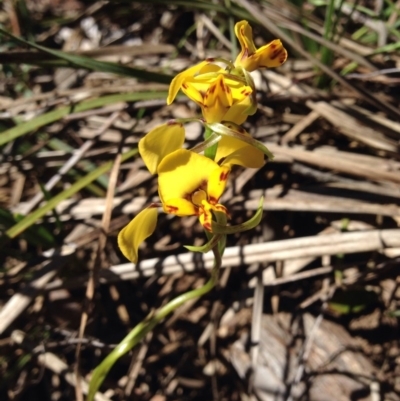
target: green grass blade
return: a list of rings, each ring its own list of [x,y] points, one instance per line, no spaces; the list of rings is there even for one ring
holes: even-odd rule
[[[329,0],[327,7],[325,16],[324,31],[323,37],[327,40],[332,40],[335,34],[333,30],[335,25],[334,23],[335,5],[335,0]],[[334,58],[334,54],[330,48],[323,46],[321,49],[321,62],[327,66],[331,66]],[[324,88],[327,84],[328,78],[325,74],[317,77],[317,81],[316,85],[320,88]]]
[[[158,92],[148,92],[128,93],[106,96],[84,101],[76,104],[72,104],[68,106],[61,107],[57,109],[39,116],[5,131],[0,134],[0,146],[5,144],[15,139],[36,129],[56,121],[72,113],[80,112],[97,108],[123,101],[130,102],[128,101],[149,100],[163,98],[167,98],[167,92]]]
[[[52,149],[57,150],[61,150],[71,154],[76,150],[73,147],[65,143],[57,138],[55,137],[49,140],[48,146]],[[79,169],[83,170],[84,173],[88,173],[94,170],[97,166],[90,161],[86,160],[80,160],[76,165]],[[108,176],[104,175],[95,180],[105,189],[109,188],[108,187],[109,181]],[[97,195],[102,197],[105,196],[104,191],[100,189],[102,193]],[[76,173],[76,169],[71,169],[72,174]]]
[[[10,37],[13,41],[25,46],[29,46],[54,57],[67,61],[74,66],[95,71],[106,72],[143,79],[144,80],[154,82],[169,84],[173,77],[165,74],[157,73],[125,66],[115,63],[98,61],[88,57],[73,54],[47,48],[42,46],[15,36],[8,32],[0,28],[0,34]]]
[[[20,221],[4,233],[7,238],[3,238],[3,240],[8,238],[10,239],[14,238],[20,234],[53,209],[62,201],[69,198],[86,186],[91,183],[97,178],[111,169],[113,165],[113,161],[110,161],[88,174],[65,190],[51,199],[46,204],[30,214]],[[122,162],[123,162],[137,154],[138,150],[136,148],[127,152],[122,155]]]

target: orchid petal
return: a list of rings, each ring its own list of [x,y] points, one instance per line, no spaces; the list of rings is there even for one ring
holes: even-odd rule
[[[234,138],[244,142],[253,147],[261,151],[268,159],[273,160],[273,154],[269,151],[267,147],[260,142],[255,139],[241,127],[236,124],[232,122],[226,122],[222,123],[205,124],[215,133],[230,138]],[[224,150],[224,154],[229,155],[229,151]],[[229,144],[229,141],[224,143]],[[218,161],[221,159],[215,159]]]
[[[253,115],[257,110],[257,102],[253,100],[252,94],[242,101],[233,105],[227,112],[224,116],[222,120],[233,122],[238,125],[244,123],[249,115]]]
[[[204,96],[204,102],[202,107],[204,118],[210,123],[214,122],[218,122],[222,120],[229,109],[232,105],[233,101],[232,92],[229,86],[224,83],[224,79],[223,75],[218,75],[215,81],[208,87],[207,91]]]
[[[241,51],[237,57],[235,64],[239,61],[246,58],[250,55],[254,54],[257,50],[253,40],[253,36],[252,29],[250,25],[247,20],[243,20],[235,24],[235,33],[238,39],[241,46]]]
[[[119,232],[118,239],[118,246],[125,257],[133,263],[137,263],[138,257],[138,249],[141,243],[155,231],[157,220],[157,209],[153,207],[150,207],[143,210],[126,226]]]
[[[276,39],[258,49],[255,55],[255,60],[254,64],[258,66],[252,69],[260,68],[267,67],[267,68],[278,67],[286,61],[287,57],[287,52],[282,43],[279,39]]]
[[[204,66],[210,62],[206,61],[203,61],[198,64],[192,67],[187,69],[175,76],[170,85],[169,89],[169,93],[167,99],[167,104],[169,105],[172,103],[176,96],[178,92],[182,87],[182,85],[187,78],[195,76],[201,69]]]
[[[181,123],[173,121],[157,127],[144,136],[139,142],[139,152],[143,160],[151,174],[156,174],[158,165],[167,155],[178,149],[181,149],[185,140],[185,131]]]
[[[180,198],[177,198],[173,199],[168,199],[167,201],[163,202],[163,209],[165,213],[169,214],[173,214],[179,216],[188,216],[195,215],[197,214],[197,210],[194,204],[188,200]]]
[[[203,208],[203,213],[199,215],[199,220],[201,224],[207,231],[211,232],[212,222],[212,214],[211,210],[210,205],[205,205],[207,206]]]
[[[218,201],[225,189],[227,181],[230,171],[230,166],[221,166],[216,169],[210,174],[207,187],[208,199],[211,204],[216,205]]]
[[[159,182],[159,193],[163,202],[167,203],[169,199],[173,199],[180,198],[185,199],[198,189],[205,189],[210,175],[218,166],[214,161],[204,156],[185,149],[179,149],[164,158],[158,166]]]
[[[264,157],[264,153],[258,149],[238,139],[231,137],[223,136],[219,142],[215,160],[218,161],[223,160],[222,165],[232,166],[233,165],[240,165],[249,168],[260,168],[265,164]]]

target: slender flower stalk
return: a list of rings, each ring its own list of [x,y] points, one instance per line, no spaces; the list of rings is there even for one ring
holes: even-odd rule
[[[90,401],[94,400],[95,395],[108,373],[117,360],[131,350],[135,346],[159,323],[172,312],[185,303],[193,299],[199,298],[212,290],[218,282],[219,273],[222,261],[222,256],[218,244],[212,249],[214,256],[214,263],[209,280],[200,288],[182,294],[175,298],[159,309],[153,314],[151,314],[134,328],[101,363],[94,371],[90,382],[87,400]]]

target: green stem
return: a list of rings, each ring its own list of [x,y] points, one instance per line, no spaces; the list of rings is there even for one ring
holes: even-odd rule
[[[218,146],[218,142],[213,145],[209,147],[206,148],[204,152],[204,155],[212,160],[215,160],[217,150]],[[211,138],[213,134],[213,130],[206,126],[206,129],[204,134],[204,138],[206,142]]]
[[[325,17],[324,28],[324,32],[323,37],[327,40],[331,40],[334,36],[333,27],[335,26],[334,22],[335,6],[335,0],[329,0],[326,11]],[[321,62],[327,66],[331,66],[333,59],[334,54],[333,54],[332,50],[324,46],[321,49]],[[328,78],[326,75],[322,75],[317,78],[317,87],[322,88],[326,85]]]
[[[110,370],[116,361],[122,356],[131,350],[135,346],[161,321],[168,315],[186,302],[195,298],[201,297],[213,289],[217,283],[222,260],[218,244],[213,248],[214,258],[214,264],[210,278],[205,285],[199,288],[180,295],[172,300],[152,315],[151,314],[134,328],[122,341],[101,363],[94,371],[89,386],[89,391],[87,401],[93,401],[96,393]]]

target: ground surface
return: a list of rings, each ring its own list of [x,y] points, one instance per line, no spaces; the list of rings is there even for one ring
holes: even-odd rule
[[[2,244],[0,282],[0,399],[37,400],[79,400],[95,367],[136,324],[175,296],[207,282],[211,261],[187,254],[183,245],[204,244],[204,235],[195,218],[178,219],[160,215],[156,233],[142,246],[139,266],[128,265],[116,245],[116,234],[133,216],[157,196],[157,183],[136,155],[119,157],[134,148],[145,132],[168,119],[194,117],[200,110],[182,96],[171,107],[164,104],[169,81],[174,74],[206,57],[222,56],[231,59],[236,47],[229,32],[235,22],[246,17],[253,26],[257,46],[279,36],[290,54],[284,67],[256,73],[259,111],[245,123],[245,128],[272,151],[276,158],[258,170],[235,170],[222,201],[228,208],[236,225],[254,214],[261,196],[265,195],[263,220],[255,230],[229,237],[219,286],[208,295],[176,311],[146,337],[146,341],[118,361],[102,385],[98,400],[400,400],[400,364],[399,341],[400,292],[398,275],[400,258],[400,103],[399,10],[398,3],[363,1],[337,4],[295,1],[142,1],[9,1],[3,1],[0,22],[5,30],[36,44],[70,53],[49,54],[1,35],[0,143],[2,147],[0,177]],[[187,124],[187,146],[202,138],[201,125]],[[114,66],[128,66],[154,73],[137,77],[137,70],[117,70]],[[108,64],[66,57],[82,55]],[[83,379],[77,387],[74,375],[78,370]]]

